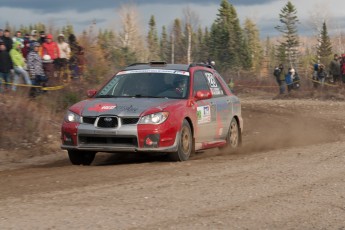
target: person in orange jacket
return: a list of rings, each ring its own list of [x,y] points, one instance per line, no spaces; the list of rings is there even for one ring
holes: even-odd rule
[[[44,67],[45,73],[48,78],[52,80],[54,76],[55,69],[54,62],[60,55],[59,49],[57,43],[53,41],[53,37],[52,34],[48,34],[46,37],[46,41],[42,44],[42,53],[41,53],[44,63]]]

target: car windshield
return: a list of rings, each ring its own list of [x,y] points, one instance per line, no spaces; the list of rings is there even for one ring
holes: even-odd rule
[[[189,84],[189,73],[181,71],[170,71],[144,70],[140,71],[139,70],[135,71],[124,71],[119,73],[104,86],[98,93],[96,97],[100,98],[123,97],[137,97],[160,98],[172,98],[181,99],[186,98],[188,94]]]

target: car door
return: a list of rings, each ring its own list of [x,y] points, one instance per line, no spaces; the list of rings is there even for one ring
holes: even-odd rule
[[[215,136],[217,112],[215,105],[212,101],[212,98],[206,99],[196,101],[197,109],[197,127],[195,135],[196,142],[204,142],[213,140],[214,136]],[[193,94],[195,95],[197,91],[206,90],[210,91],[210,89],[208,81],[204,74],[202,70],[198,70],[194,72],[193,85]]]
[[[210,89],[212,93],[212,98],[210,103],[215,107],[217,118],[216,116],[215,134],[214,139],[225,139],[229,128],[230,122],[232,118],[231,107],[231,98],[226,92],[219,80],[218,77],[221,77],[214,73],[208,71],[204,71],[204,74],[208,82]]]

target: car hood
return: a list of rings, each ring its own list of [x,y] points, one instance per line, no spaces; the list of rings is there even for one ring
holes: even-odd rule
[[[71,108],[72,111],[74,106],[74,108],[79,108],[80,114],[83,116],[89,116],[91,117],[103,115],[112,115],[121,116],[138,117],[145,111],[151,109],[157,108],[158,110],[162,110],[173,103],[179,101],[178,99],[156,98],[100,98],[98,99],[94,99],[88,100],[78,103]]]

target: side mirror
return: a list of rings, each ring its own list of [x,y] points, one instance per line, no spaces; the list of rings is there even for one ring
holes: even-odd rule
[[[207,90],[200,90],[196,92],[195,97],[196,100],[203,100],[212,98],[212,94],[211,91]]]
[[[93,90],[87,90],[87,96],[90,98],[94,97],[96,95],[97,91],[98,90],[91,89]]]

